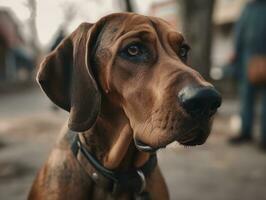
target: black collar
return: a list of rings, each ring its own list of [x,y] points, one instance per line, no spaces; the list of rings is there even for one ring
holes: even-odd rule
[[[108,190],[113,193],[119,193],[123,191],[133,193],[136,195],[142,195],[145,190],[146,186],[146,179],[151,173],[157,165],[157,158],[156,154],[152,154],[147,162],[142,166],[138,168],[133,169],[126,171],[120,171],[110,170],[101,165],[101,164],[92,154],[82,143],[79,137],[79,134],[75,134],[71,141],[71,148],[73,153],[81,165],[84,169],[89,175],[96,184]]]

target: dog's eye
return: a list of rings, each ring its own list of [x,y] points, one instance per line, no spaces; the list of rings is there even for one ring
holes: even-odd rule
[[[140,50],[138,46],[136,45],[133,45],[129,46],[127,50],[129,55],[134,56],[138,55],[140,52]]]
[[[186,44],[182,44],[180,48],[179,49],[179,50],[178,54],[183,61],[187,61],[188,55],[188,51],[189,53],[190,47]]]
[[[150,52],[149,50],[143,43],[139,42],[135,42],[128,45],[120,51],[119,55],[125,59],[129,60],[133,62],[147,62],[149,60],[150,56]]]

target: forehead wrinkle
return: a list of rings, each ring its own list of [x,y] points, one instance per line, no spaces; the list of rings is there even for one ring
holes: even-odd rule
[[[120,18],[116,18],[115,20],[107,20],[107,21],[102,30],[101,33],[98,38],[98,45],[99,49],[105,48],[103,49],[105,49],[113,45],[116,41],[123,30],[124,29],[120,27],[124,27],[125,22],[128,17],[127,15],[122,15],[124,16],[120,16]],[[121,18],[122,17],[124,18]]]
[[[181,36],[183,35],[175,31],[170,31],[172,32],[168,32],[167,35],[167,39],[169,40],[173,40],[176,44],[181,44],[185,42],[185,40],[183,36]],[[168,41],[170,42],[172,41]]]
[[[135,25],[139,25],[143,24],[148,25],[146,24],[152,25],[150,22],[149,18],[147,16],[135,14],[133,15],[132,15],[127,23],[129,26],[130,28],[133,24],[133,26]]]
[[[141,30],[135,31],[131,31],[126,33],[122,35],[118,38],[117,37],[117,41],[124,41],[126,39],[130,38],[137,37],[141,38],[141,34],[145,34],[154,35],[154,32],[151,31],[151,29],[143,29]]]
[[[165,48],[165,46],[163,40],[163,36],[159,30],[158,23],[157,24],[158,19],[151,17],[149,17],[150,23],[151,21],[152,26],[154,29],[156,33],[157,37],[159,41],[159,42],[163,48],[164,50]]]
[[[121,27],[120,33],[115,37],[118,38],[128,33],[128,32],[132,32],[132,31],[136,32],[136,30],[140,30],[140,32],[146,31],[147,32],[151,32],[152,34],[152,27],[147,17],[142,16],[136,14],[132,15],[131,15],[129,19],[123,21],[123,23]]]
[[[130,37],[136,37],[142,33],[146,33],[154,35],[156,33],[155,32],[151,25],[146,23],[143,23],[143,21],[140,23],[132,25],[129,24],[127,19],[129,18],[128,16],[121,21],[112,22],[105,26],[100,37],[99,38],[99,47],[102,48],[109,48],[118,45],[116,44],[121,42],[121,41]],[[118,28],[116,32],[112,31],[112,29],[115,29]]]
[[[169,35],[174,33],[176,38],[176,42],[179,43],[180,41],[180,43],[184,41],[184,38],[181,33],[178,32],[173,28],[171,26],[168,22],[164,21],[164,20],[153,17],[150,17],[150,21],[151,21],[154,28],[158,36],[158,39],[160,44],[167,54],[171,55],[173,53],[171,53],[173,49],[172,48],[169,39]]]
[[[130,21],[125,20],[120,28],[119,32],[114,36],[114,40],[116,41],[121,39],[122,38],[137,36],[138,34],[143,33],[153,34],[157,32],[154,31],[154,29],[150,23],[146,23],[149,21],[145,20],[146,21],[142,20],[138,22],[140,23],[135,23],[134,18],[132,16]],[[137,15],[136,16],[140,18],[138,19],[143,19],[143,15],[141,18]],[[132,22],[134,23],[131,23]]]

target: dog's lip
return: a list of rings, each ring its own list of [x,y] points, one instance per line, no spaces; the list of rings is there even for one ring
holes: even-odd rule
[[[153,153],[157,151],[159,149],[164,147],[151,147],[151,146],[146,144],[135,138],[134,137],[134,141],[136,148],[137,146],[137,149],[144,152]]]
[[[136,146],[138,150],[149,153],[154,153],[158,150],[162,148],[166,148],[167,144],[166,146],[155,147],[151,147],[151,146],[144,143],[137,139],[134,139],[135,146]],[[188,146],[192,146],[201,145],[206,141],[201,138],[197,138],[197,137],[184,142],[179,142],[181,145]],[[175,141],[178,142],[177,140]]]
[[[201,145],[206,142],[207,137],[204,137],[204,130],[197,128],[193,128],[193,129],[187,132],[187,134],[195,131],[200,132],[193,137],[189,138],[185,140],[180,141],[180,139],[176,138],[171,138],[163,144],[159,146],[155,147],[153,147],[143,142],[139,139],[138,138],[134,138],[134,142],[137,149],[141,151],[150,153],[154,153],[158,150],[162,148],[166,148],[166,146],[174,142],[177,142],[182,145],[187,146],[192,146]]]
[[[203,137],[201,132],[198,136],[197,134],[196,136],[189,139],[185,141],[179,141],[180,144],[186,146],[191,146],[202,145],[206,140],[207,139]],[[202,130],[198,130],[201,131],[202,133]]]
[[[193,146],[200,145],[204,143],[204,141],[198,140],[191,140],[187,142],[180,142],[181,145],[188,146]]]

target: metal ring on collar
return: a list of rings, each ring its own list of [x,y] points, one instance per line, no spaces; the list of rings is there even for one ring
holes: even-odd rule
[[[146,180],[144,174],[141,170],[137,170],[137,174],[139,175],[141,182],[141,186],[139,192],[140,193],[142,193],[146,187]]]

